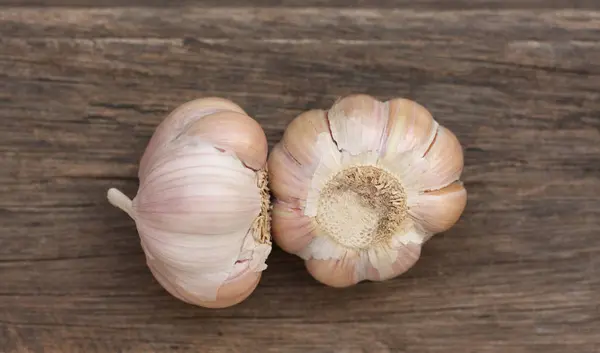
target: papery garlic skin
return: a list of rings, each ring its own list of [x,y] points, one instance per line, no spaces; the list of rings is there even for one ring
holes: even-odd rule
[[[111,203],[127,212],[135,221],[148,266],[156,279],[168,292],[182,301],[204,307],[219,308],[235,305],[248,297],[254,290],[266,266],[265,262],[271,251],[268,179],[267,166],[267,141],[263,129],[237,105],[230,101],[218,98],[204,98],[185,103],[174,110],[156,129],[142,157],[138,174],[140,185],[136,196],[132,201],[116,189],[110,189],[107,196]]]
[[[269,157],[270,187],[276,199],[272,215],[274,241],[284,250],[305,259],[308,271],[320,282],[335,287],[347,287],[364,280],[381,281],[396,277],[410,269],[419,258],[422,246],[432,235],[447,230],[457,222],[466,205],[467,193],[460,179],[464,164],[461,145],[453,133],[438,124],[424,107],[408,99],[398,99],[382,102],[370,96],[357,94],[338,100],[328,111],[313,110],[302,113],[289,124],[281,141],[276,144]]]

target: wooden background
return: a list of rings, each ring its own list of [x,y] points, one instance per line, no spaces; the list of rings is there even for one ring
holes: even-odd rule
[[[331,0],[215,0],[199,1],[169,0],[0,0],[0,353],[192,352],[211,353],[320,352],[600,353],[600,1],[536,0]],[[217,312],[182,304],[162,290],[147,270],[133,222],[105,200],[106,190],[113,185],[133,196],[137,188],[137,163],[157,123],[177,105],[199,96],[218,95],[238,102],[265,127],[271,144],[279,139],[286,124],[302,110],[328,107],[337,97],[360,91],[384,99],[399,96],[415,99],[431,110],[439,122],[455,132],[465,148],[465,182],[470,197],[463,217],[453,229],[432,239],[425,247],[420,262],[404,276],[381,284],[367,283],[345,290],[328,289],[309,277],[300,260],[275,249],[268,262],[269,267],[254,295],[238,306]]]

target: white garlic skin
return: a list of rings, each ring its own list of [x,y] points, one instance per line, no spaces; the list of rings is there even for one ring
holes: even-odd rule
[[[239,304],[254,291],[266,266],[265,262],[271,250],[269,208],[266,165],[268,149],[266,137],[260,125],[232,101],[210,97],[184,103],[171,112],[156,129],[140,161],[138,176],[140,182],[137,194],[132,201],[115,188],[109,190],[107,195],[110,203],[128,213],[135,222],[149,268],[156,279],[170,294],[187,303],[209,308],[221,308]]]
[[[467,193],[460,179],[463,168],[463,151],[455,135],[435,121],[429,112],[418,103],[400,98],[382,102],[368,95],[355,94],[339,99],[328,111],[315,109],[300,114],[288,126],[281,141],[275,145],[268,158],[270,186],[275,199],[272,215],[272,232],[274,240],[284,251],[295,254],[304,259],[308,271],[316,280],[333,287],[348,287],[363,281],[383,281],[399,276],[413,267],[419,258],[423,244],[434,234],[447,230],[457,222],[466,205]]]

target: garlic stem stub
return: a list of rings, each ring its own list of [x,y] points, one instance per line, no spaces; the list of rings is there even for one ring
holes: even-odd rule
[[[363,281],[382,281],[396,277],[409,270],[419,258],[423,244],[433,235],[447,230],[457,222],[466,205],[467,193],[460,179],[464,164],[462,148],[454,133],[437,123],[424,107],[411,100],[399,98],[383,102],[367,95],[355,94],[339,99],[328,111],[315,109],[300,114],[287,126],[282,140],[276,144],[268,158],[270,187],[275,198],[272,217],[273,238],[282,249],[304,259],[308,271],[317,280],[332,287],[348,287]]]
[[[185,302],[203,307],[220,308],[235,305],[246,299],[255,289],[266,266],[265,262],[271,251],[267,158],[268,150],[267,139],[260,125],[232,101],[210,97],[194,100],[180,105],[158,125],[141,159],[138,173],[139,187],[136,196],[131,200],[117,189],[111,188],[107,195],[109,202],[124,211],[135,221],[148,267],[158,282],[172,295]]]

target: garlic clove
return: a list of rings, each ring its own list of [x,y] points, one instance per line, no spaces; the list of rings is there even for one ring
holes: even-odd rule
[[[439,126],[437,133],[430,147],[424,152],[424,156],[420,157],[414,154],[407,154],[413,160],[398,164],[397,170],[403,165],[410,165],[403,173],[403,181],[407,188],[421,192],[441,189],[460,179],[463,168],[464,161],[462,148],[456,136],[449,130],[443,126]],[[396,160],[401,161],[402,157]]]
[[[192,100],[184,103],[175,108],[163,121],[159,126],[170,127],[174,127],[178,124],[173,125],[174,121],[172,120],[179,120],[183,119],[189,121],[197,121],[199,116],[205,116],[204,112],[209,112],[209,114],[221,111],[228,111],[235,112],[246,115],[247,113],[237,104],[230,100],[219,97],[206,97]]]
[[[389,120],[386,132],[387,135],[385,147],[385,154],[392,156],[409,151],[415,151],[422,156],[431,144],[437,132],[438,123],[433,118],[429,111],[419,104],[413,101],[406,99],[399,98],[388,101],[389,107]]]
[[[217,97],[208,97],[193,100],[182,104],[174,109],[156,128],[145,150],[140,163],[138,174],[141,182],[145,176],[148,166],[153,163],[153,159],[156,155],[156,151],[161,149],[167,144],[176,138],[192,123],[206,116],[223,111],[235,112],[241,114],[247,114],[240,106],[229,100]]]
[[[157,268],[157,264],[151,262],[147,262],[147,266],[151,272],[153,276],[164,289],[170,294],[180,300],[184,302],[189,304],[193,304],[197,300],[189,294],[185,292],[180,291],[173,283],[167,279],[167,276],[163,275]]]
[[[178,299],[189,304],[193,304],[208,308],[226,308],[238,304],[248,298],[254,291],[260,281],[262,273],[258,272],[249,272],[232,282],[227,282],[220,287],[217,293],[215,300],[198,300],[196,294],[187,291],[174,285],[159,271],[155,265],[149,263],[148,267],[155,278],[166,291]]]
[[[242,113],[227,111],[223,111],[208,115],[194,123],[184,133],[190,136],[196,136],[210,142],[217,148],[234,152],[245,165],[255,170],[261,169],[266,162],[268,151],[267,139],[263,130],[257,121]]]
[[[163,186],[166,178],[170,188],[174,185],[186,185],[190,182],[200,177],[202,181],[211,182],[225,181],[229,183],[238,183],[240,178],[246,183],[255,183],[257,173],[245,167],[236,156],[225,151],[221,151],[213,146],[200,140],[190,140],[180,143],[172,142],[168,148],[164,148],[155,156],[153,165],[147,169],[144,178],[140,183],[140,189],[138,193],[142,193],[146,189],[168,189]]]
[[[414,266],[419,259],[422,245],[429,235],[428,233],[417,227],[411,222],[407,222],[394,234],[389,242],[385,246],[379,247],[373,247],[358,253],[357,259],[356,270],[358,280],[383,281],[394,278],[404,273]]]
[[[467,193],[461,181],[457,181],[439,190],[432,191],[428,191],[409,199],[409,213],[414,220],[423,228],[432,233],[438,233],[443,232],[451,228],[459,219],[465,208],[467,200]]]
[[[257,217],[260,211],[261,199],[256,186],[256,178],[253,172],[241,166],[234,170],[228,162],[234,157],[222,156],[218,159],[213,155],[192,153],[172,160],[156,170],[158,181],[149,186],[142,184],[141,188],[133,202],[137,214],[137,218],[158,229],[167,229],[171,232],[186,233],[193,233],[201,230],[202,234],[226,234],[245,227]],[[180,164],[184,165],[189,159],[191,167],[184,167],[180,172],[178,169]],[[153,180],[153,172],[148,179]],[[173,175],[167,172],[174,171]],[[215,150],[215,154],[221,153]]]
[[[430,180],[427,186],[427,190],[432,190],[439,189],[446,186],[455,181],[460,179],[463,170],[464,160],[462,147],[455,134],[444,126],[439,126],[436,135],[432,144],[426,152],[423,158],[429,163],[429,171],[428,175]],[[439,180],[434,179],[439,178]]]
[[[159,259],[164,272],[181,273],[183,278],[184,274],[193,272],[192,281],[187,285],[198,287],[204,285],[210,285],[228,278],[235,270],[234,264],[239,258],[243,240],[246,235],[243,231],[228,236],[198,236],[198,234],[189,234],[168,232],[157,229],[140,222],[138,228],[141,238],[141,242],[148,257],[152,259]]]
[[[383,147],[386,136],[386,126],[388,122],[389,109],[387,104],[383,103],[368,95],[360,94],[355,94],[343,98],[333,104],[327,115],[333,139],[337,144],[338,149],[349,152],[354,155],[359,154],[367,150],[374,151],[380,151]]]
[[[322,110],[310,110],[299,115],[288,125],[284,133],[281,143],[284,149],[294,161],[302,167],[302,171],[306,176],[311,176],[314,171],[321,156],[319,146],[317,146],[317,141],[321,136],[328,137],[332,146],[334,145],[329,132],[329,124],[327,120],[326,112]]]
[[[414,266],[420,257],[421,245],[413,243],[401,244],[390,251],[389,249],[380,253],[375,252],[355,254],[338,259],[319,259],[311,258],[306,261],[306,266],[309,272],[320,282],[333,287],[346,287],[351,286],[365,280],[374,281],[385,281],[396,277],[404,273]],[[388,252],[390,254],[382,254]]]
[[[394,278],[403,274],[413,267],[420,257],[421,249],[421,245],[413,243],[402,244],[395,248],[395,255],[388,272],[382,272],[379,266],[370,262],[365,262],[365,273],[366,271],[365,279],[373,281],[385,281]]]
[[[299,208],[301,204],[299,200],[305,200],[308,190],[308,180],[304,175],[300,166],[285,150],[283,144],[280,143],[275,145],[269,156],[268,165],[270,180],[270,185],[272,193],[279,199],[294,205]]]
[[[316,234],[316,226],[312,219],[304,215],[301,210],[281,201],[274,203],[273,212],[272,233],[274,240],[280,248],[289,253],[296,254],[308,246]]]
[[[310,259],[305,262],[305,266],[310,274],[318,281],[324,284],[332,287],[341,288],[349,287],[358,283],[355,273],[355,260],[344,258],[339,260],[335,259],[322,260],[320,259]]]
[[[249,272],[234,281],[227,282],[220,287],[217,293],[216,301],[204,301],[202,305],[211,308],[223,308],[238,304],[248,298],[253,293],[261,279],[262,272]]]

